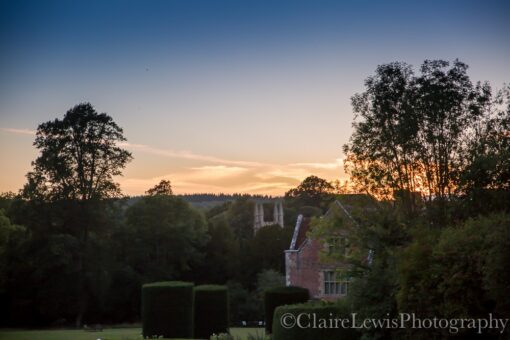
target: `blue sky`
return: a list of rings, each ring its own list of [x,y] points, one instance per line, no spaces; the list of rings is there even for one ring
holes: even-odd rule
[[[469,73],[473,81],[488,80],[497,89],[510,79],[510,1],[107,1],[8,1],[0,0],[0,158],[12,160],[5,165],[0,183],[0,191],[19,189],[36,154],[31,133],[39,123],[62,116],[67,109],[80,102],[89,101],[101,112],[108,112],[124,129],[135,158],[119,180],[125,193],[139,194],[162,178],[171,179],[177,192],[233,192],[282,193],[312,173],[331,179],[343,178],[341,147],[349,138],[353,116],[349,97],[363,90],[363,82],[379,64],[403,60],[417,67],[425,59],[460,59],[470,65]]]

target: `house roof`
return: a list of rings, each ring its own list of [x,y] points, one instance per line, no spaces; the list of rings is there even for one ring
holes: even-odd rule
[[[368,210],[372,210],[377,208],[377,201],[371,196],[364,194],[345,194],[337,196],[333,204],[337,206],[356,224],[358,223],[353,215],[355,215],[357,209]],[[289,250],[299,250],[302,245],[307,241],[307,233],[310,227],[311,218],[299,215],[297,219],[291,244]],[[329,215],[330,209],[323,215],[325,216]]]
[[[306,241],[307,237],[306,235],[308,231],[310,226],[311,218],[307,217],[303,217],[303,215],[299,215],[297,219],[291,244],[289,249],[292,250],[296,250],[300,248],[305,241]]]

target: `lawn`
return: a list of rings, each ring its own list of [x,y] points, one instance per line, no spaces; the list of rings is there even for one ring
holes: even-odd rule
[[[13,340],[95,340],[99,339],[104,340],[141,340],[141,328],[117,328],[115,329],[105,329],[101,332],[88,332],[81,330],[0,330],[0,339]],[[231,328],[231,333],[236,340],[239,338],[243,340],[247,340],[249,334],[261,336],[265,333],[263,328]]]

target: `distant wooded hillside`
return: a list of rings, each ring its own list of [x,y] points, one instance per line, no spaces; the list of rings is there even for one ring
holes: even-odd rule
[[[230,202],[235,201],[241,198],[245,198],[257,200],[263,199],[265,200],[277,199],[281,197],[277,197],[266,195],[260,195],[242,194],[238,193],[230,194],[218,193],[220,194],[208,193],[199,193],[195,194],[190,194],[174,195],[181,198],[193,206],[197,208],[208,209],[222,204],[226,202]],[[137,201],[144,196],[133,196],[128,199],[128,205],[131,205]]]

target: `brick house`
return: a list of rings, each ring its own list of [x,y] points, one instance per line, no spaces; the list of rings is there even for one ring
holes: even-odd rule
[[[348,280],[340,280],[336,274],[336,271],[347,265],[338,261],[333,263],[329,262],[321,261],[320,256],[321,250],[326,251],[332,246],[318,240],[310,239],[307,235],[310,228],[311,218],[299,215],[297,219],[291,243],[289,249],[284,251],[285,255],[286,281],[286,285],[299,286],[309,289],[311,297],[316,299],[333,300],[343,297],[347,294],[349,284]],[[368,195],[340,195],[332,204],[337,207],[335,209],[341,216],[342,220],[354,227],[358,224],[352,215],[352,210],[361,205],[365,209],[374,204],[374,200]],[[348,252],[348,234],[338,234],[338,242],[343,245],[343,250]],[[328,211],[322,218],[327,218],[332,208],[332,206]]]

